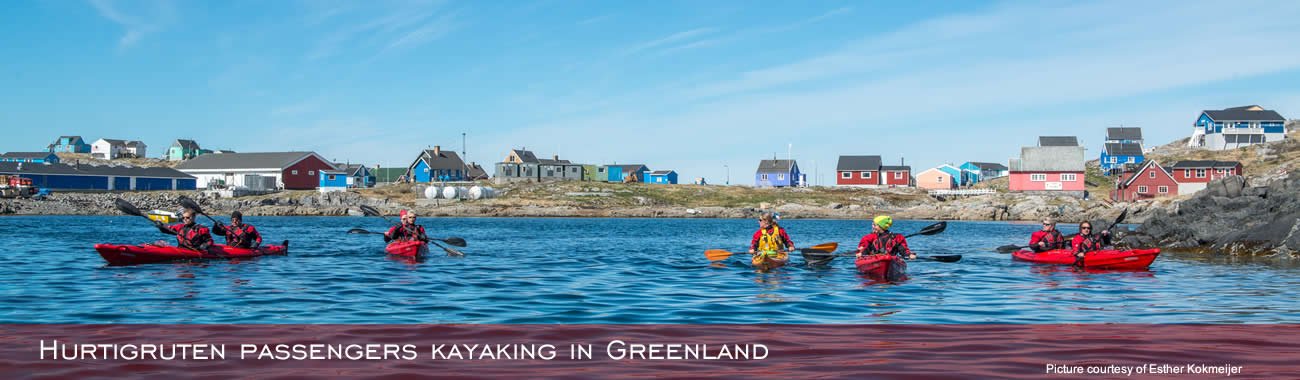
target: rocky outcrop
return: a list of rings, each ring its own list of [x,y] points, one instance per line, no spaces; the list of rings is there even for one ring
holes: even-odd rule
[[[1158,246],[1174,248],[1197,249],[1234,254],[1284,254],[1295,255],[1300,252],[1300,171],[1262,186],[1249,186],[1242,177],[1234,176],[1211,182],[1205,190],[1169,209],[1157,209],[1149,219],[1124,241],[1132,246]]]
[[[114,199],[123,198],[143,211],[155,209],[176,211],[180,208],[178,198],[183,195],[190,197],[200,204],[208,214],[227,214],[232,211],[239,210],[248,215],[286,216],[290,215],[323,216],[348,215],[348,209],[360,205],[367,205],[382,209],[396,210],[402,206],[386,199],[367,198],[355,193],[344,192],[320,193],[295,197],[255,197],[225,198],[209,197],[200,192],[133,192],[129,193],[55,193],[43,200],[20,199],[0,201],[0,214],[39,215],[108,215],[121,214],[114,205]]]

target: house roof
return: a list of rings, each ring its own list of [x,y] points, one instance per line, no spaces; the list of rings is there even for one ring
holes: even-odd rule
[[[1174,168],[1181,169],[1186,168],[1234,168],[1241,163],[1237,161],[1224,161],[1202,160],[1183,160],[1185,161],[1180,161],[1171,166]]]
[[[320,157],[313,152],[259,152],[255,153],[241,153],[211,154],[201,155],[186,161],[175,167],[180,170],[206,170],[229,169],[253,169],[286,168],[310,156]]]
[[[1077,136],[1039,136],[1039,147],[1058,146],[1078,146]]]
[[[371,171],[376,178],[377,181],[395,181],[401,176],[406,175],[408,168],[377,168]]]
[[[880,170],[885,171],[909,171],[911,170],[910,166],[881,166]]]
[[[756,173],[787,173],[793,170],[794,167],[797,166],[795,160],[785,160],[776,159],[772,160],[761,160]]]
[[[42,159],[55,154],[48,152],[9,152],[1,154],[0,153],[0,157],[9,158],[34,159]]]
[[[650,175],[667,175],[671,173],[675,173],[675,171],[673,170],[656,170],[658,171],[654,171],[650,172]]]
[[[134,140],[130,141],[127,141],[125,145],[128,147],[132,147],[133,148],[145,145],[142,141]]]
[[[171,168],[159,167],[116,166],[112,165],[70,164],[24,164],[21,171],[17,169],[19,163],[11,162],[0,162],[0,173],[13,174],[67,175],[87,175],[131,177],[172,178],[195,178],[190,175]]]
[[[1281,122],[1286,120],[1280,114],[1273,110],[1265,110],[1257,106],[1245,106],[1241,107],[1235,107],[1222,110],[1206,110],[1202,112],[1217,122],[1230,121],[1276,121]]]
[[[489,178],[484,168],[476,163],[469,163],[467,172],[469,179],[485,179]]]
[[[1002,171],[1008,169],[1006,166],[999,163],[977,162],[967,162],[983,170],[991,170]]]
[[[177,139],[171,146],[179,146],[184,149],[188,149],[195,150],[200,149],[200,148],[196,141],[184,139]]]
[[[944,175],[949,177],[953,177],[953,175],[952,174],[940,169],[940,167],[935,167],[922,171],[923,172],[916,174],[919,176],[925,175],[927,173],[932,172],[936,172],[942,175]]]
[[[623,172],[649,170],[647,166],[643,164],[632,164],[628,165],[608,165],[605,167],[619,167]]]
[[[1137,127],[1114,127],[1110,128],[1107,128],[1107,140],[1142,140],[1141,128]]]
[[[1139,174],[1148,170],[1148,167],[1153,165],[1163,174],[1170,177],[1171,181],[1173,179],[1167,170],[1159,165],[1156,160],[1148,160],[1137,170],[1131,173],[1126,173],[1126,175],[1117,186],[1119,188],[1128,188],[1139,176]]]
[[[107,142],[112,145],[118,145],[125,146],[126,144],[126,140],[101,138],[100,140]]]
[[[55,144],[53,145],[57,145],[58,141],[59,141],[66,138],[70,140],[70,142],[81,141],[85,142],[84,141],[84,139],[80,136],[76,136],[64,135],[55,140]]]
[[[366,167],[362,164],[358,164],[338,163],[336,161],[333,165],[338,168],[342,171],[346,172],[350,176],[355,176],[360,175],[360,171]]]
[[[511,152],[520,158],[522,162],[527,163],[538,163],[540,162],[534,154],[533,152],[527,150],[519,149],[512,149]]]
[[[1046,171],[1055,172],[1081,172],[1085,171],[1084,158],[1084,148],[1079,146],[1043,146],[1039,147],[1022,147],[1021,157],[1012,161],[1010,167],[1010,171],[1026,172],[1033,171],[1042,172]]]
[[[538,159],[537,162],[544,165],[562,165],[573,164],[569,160],[559,159]]]
[[[1136,143],[1108,143],[1104,145],[1106,153],[1111,156],[1143,156],[1143,151],[1141,145]]]
[[[456,152],[448,150],[440,150],[436,151],[431,149],[423,151],[417,161],[424,160],[430,169],[455,170],[464,170],[466,165]],[[414,167],[414,161],[410,167]]]
[[[857,155],[853,156],[843,155],[839,157],[836,171],[873,171],[881,169],[881,157],[878,155]]]

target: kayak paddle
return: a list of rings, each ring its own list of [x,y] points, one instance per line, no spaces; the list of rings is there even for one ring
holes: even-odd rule
[[[202,208],[194,201],[186,196],[183,195],[178,198],[178,201],[183,207],[188,208],[199,214],[203,215],[212,222],[214,226],[220,223],[204,212]]]
[[[124,214],[142,217],[151,222],[155,222],[133,205],[129,202],[120,198],[114,199],[114,204],[118,210],[124,213]]]
[[[1030,248],[1030,246],[1009,245],[1005,245],[996,248],[995,251],[999,253],[1011,253],[1026,248]],[[1117,217],[1107,230],[1108,231],[1125,220],[1128,212],[1126,207]],[[1065,240],[1072,240],[1072,238],[1079,234],[1075,233],[1064,237]]]
[[[455,237],[444,239],[431,239],[430,243],[443,249],[449,256],[464,256],[464,253],[437,243],[433,240],[448,242],[446,243],[457,246],[464,247],[465,243],[464,239]],[[384,215],[378,210],[370,206],[365,205],[361,205],[357,207],[367,216],[379,216],[390,223],[393,223],[388,217]],[[351,230],[348,233],[358,233]]]
[[[705,251],[706,258],[711,261],[716,261],[725,260],[736,253],[721,249],[710,249]],[[838,243],[830,242],[832,243],[823,243],[807,248],[798,250],[805,253],[812,252],[832,252],[838,247]]]
[[[946,231],[947,221],[942,221],[922,228],[919,232],[906,235],[905,238],[921,235],[933,235]],[[918,256],[916,260],[922,260],[944,262],[956,262],[961,259],[962,255],[936,255],[932,256]],[[856,257],[856,253],[848,253],[837,255],[830,255],[829,252],[824,253],[810,252],[804,252],[806,261],[815,262],[825,262],[820,259],[813,259],[809,260],[809,256],[836,257]]]
[[[450,245],[459,247],[463,247],[467,246],[467,242],[463,238],[457,237],[450,237],[445,239],[431,238],[429,239],[443,242]],[[371,231],[359,228],[355,228],[348,231],[347,233],[352,234],[373,234],[384,235],[380,232]]]

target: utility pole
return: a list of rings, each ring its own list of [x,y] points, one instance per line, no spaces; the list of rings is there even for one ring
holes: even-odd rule
[[[469,163],[467,155],[466,140],[466,133],[462,132],[462,157],[463,173],[462,171],[463,178],[468,179],[468,174]]]
[[[724,169],[726,170],[726,174],[725,185],[728,185],[729,187],[729,167],[728,165],[724,165]]]

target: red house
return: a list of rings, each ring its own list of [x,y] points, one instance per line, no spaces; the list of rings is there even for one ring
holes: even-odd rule
[[[1020,158],[1010,160],[1009,173],[1008,191],[1016,192],[1074,196],[1082,198],[1086,194],[1085,177],[1084,148],[1079,146],[1048,145],[1035,147],[1023,147]]]
[[[339,169],[315,152],[259,152],[251,153],[206,154],[188,160],[176,167],[176,169],[197,178],[197,188],[203,189],[212,186],[221,186],[258,188],[267,187],[264,182],[258,182],[265,178],[274,178],[276,188],[295,190],[314,190],[319,186],[320,180],[318,171]]]
[[[1116,189],[1111,192],[1111,199],[1117,201],[1130,201],[1149,200],[1156,197],[1172,196],[1178,194],[1179,184],[1157,161],[1151,160],[1146,162],[1135,171],[1123,174],[1116,185]]]
[[[876,187],[888,187],[911,186],[910,166],[881,166],[881,157],[876,155],[870,156],[840,156],[837,165],[837,177],[836,182],[837,186]]]
[[[1204,189],[1208,183],[1214,180],[1235,175],[1244,175],[1242,163],[1235,161],[1189,161],[1176,162],[1171,168],[1172,177],[1180,184],[1179,194],[1192,194]]]

